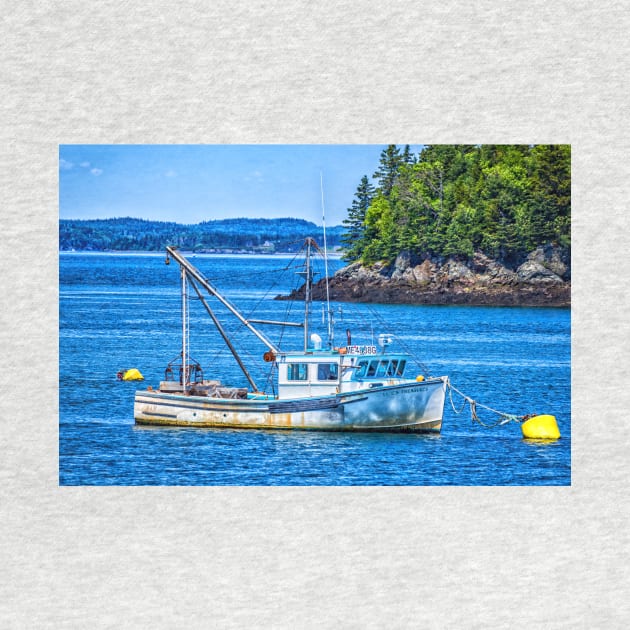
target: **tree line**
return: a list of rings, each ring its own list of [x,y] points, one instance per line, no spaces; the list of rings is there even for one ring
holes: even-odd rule
[[[406,145],[402,150],[396,145],[390,145],[381,152],[379,164],[370,181],[367,175],[362,178],[344,224],[346,231],[342,239],[345,260],[370,264],[377,261],[391,262],[404,250],[419,256],[452,256],[470,259],[476,250],[503,262],[516,262],[539,245],[551,243],[570,248],[571,206],[570,145],[425,145],[417,156]]]
[[[281,251],[287,252],[298,251],[306,237],[320,235],[322,228],[309,221],[293,218],[269,219],[257,219],[241,218],[205,221],[197,224],[184,224],[128,218],[121,218],[86,220],[60,220],[59,233],[59,249],[63,251],[73,250],[82,251],[161,251],[168,245],[173,245],[189,251],[222,250],[262,251],[266,252]],[[344,229],[341,225],[327,229],[327,240],[330,247],[339,246]]]

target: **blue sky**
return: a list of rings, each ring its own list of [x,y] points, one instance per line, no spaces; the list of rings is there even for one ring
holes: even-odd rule
[[[344,220],[362,175],[371,177],[378,166],[380,154],[386,145],[59,145],[59,213],[61,219],[132,217],[186,223],[233,217],[299,217],[321,224],[320,171],[323,177],[326,224],[333,226]],[[412,150],[417,154],[421,145],[411,145]]]

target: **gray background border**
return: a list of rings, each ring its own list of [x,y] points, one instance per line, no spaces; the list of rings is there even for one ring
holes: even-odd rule
[[[4,294],[0,332],[6,371],[2,402],[0,626],[8,628],[159,627],[626,627],[630,619],[628,606],[627,391],[627,327],[625,285],[629,259],[620,257],[627,237],[628,127],[628,13],[626,3],[546,2],[410,3],[324,2],[179,3],[54,2],[3,3],[0,45],[2,86],[1,167],[3,236],[2,271]],[[559,142],[573,144],[573,484],[562,488],[58,488],[57,147],[66,143],[249,143]]]

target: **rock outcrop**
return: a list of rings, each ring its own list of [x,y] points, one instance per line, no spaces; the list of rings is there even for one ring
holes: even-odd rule
[[[455,258],[415,257],[406,252],[400,254],[393,265],[377,263],[369,267],[354,263],[338,271],[329,281],[330,299],[340,301],[386,303],[483,305],[502,306],[538,306],[569,307],[571,291],[570,278],[570,252],[550,245],[538,248],[529,254],[526,259],[512,265],[493,260],[481,253],[476,253],[471,260],[464,261]],[[313,288],[313,300],[325,300],[325,284],[321,279]],[[288,296],[278,296],[278,299],[304,299],[303,287]]]

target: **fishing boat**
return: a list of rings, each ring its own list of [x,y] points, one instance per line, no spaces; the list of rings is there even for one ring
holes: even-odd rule
[[[224,427],[244,429],[269,429],[440,433],[441,429],[448,376],[407,375],[413,368],[412,358],[407,352],[395,352],[393,335],[384,333],[377,336],[378,343],[353,345],[350,330],[346,331],[346,345],[335,347],[329,319],[327,343],[319,334],[310,332],[309,325],[313,277],[312,256],[318,245],[310,237],[304,244],[305,261],[300,276],[304,278],[304,322],[280,322],[247,318],[195,267],[175,247],[166,247],[166,262],[173,260],[179,265],[181,286],[182,330],[182,349],[180,355],[167,366],[164,379],[156,390],[150,386],[135,393],[134,415],[136,424],[202,427]],[[190,287],[204,307],[249,383],[249,387],[225,387],[219,379],[205,379],[201,365],[189,356],[188,299]],[[272,392],[260,391],[251,374],[202,291],[219,302],[266,347],[262,360],[276,369]],[[266,324],[303,327],[303,346],[298,349],[283,349],[269,339],[258,326]]]

